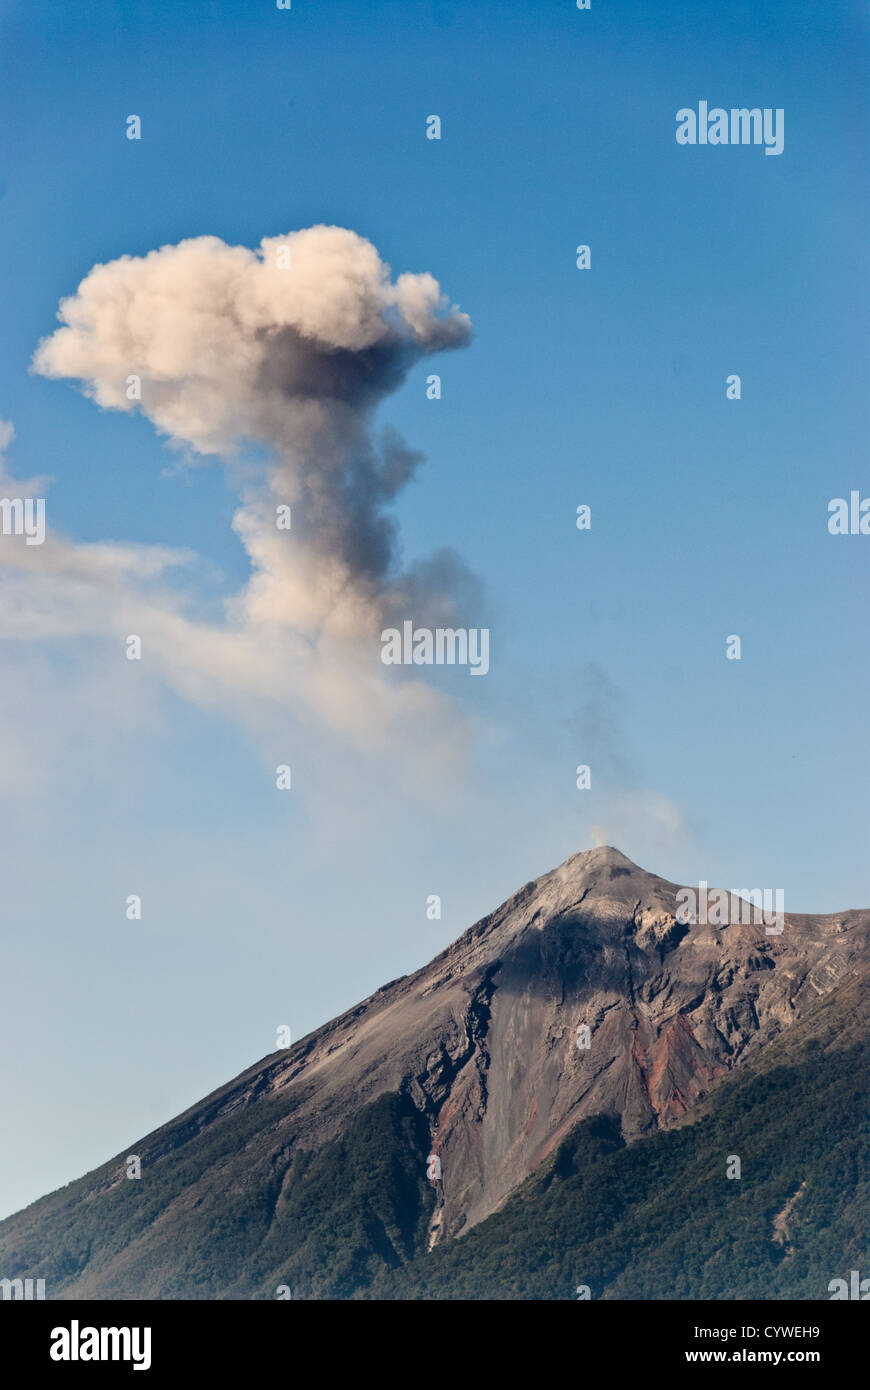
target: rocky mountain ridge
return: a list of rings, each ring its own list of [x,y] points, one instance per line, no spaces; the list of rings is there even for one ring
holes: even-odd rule
[[[677,886],[640,869],[616,849],[605,847],[578,854],[522,888],[419,971],[387,984],[358,1005],[283,1051],[271,1055],[128,1150],[141,1155],[143,1178],[234,1119],[244,1124],[245,1141],[214,1169],[191,1174],[150,1229],[113,1255],[112,1272],[77,1287],[105,1288],[110,1277],[122,1278],[161,1234],[191,1219],[207,1193],[217,1212],[235,1194],[268,1191],[269,1221],[293,1200],[301,1163],[342,1138],[365,1108],[390,1096],[399,1098],[424,1147],[441,1161],[426,1237],[429,1248],[466,1232],[498,1209],[583,1120],[606,1115],[626,1142],[681,1124],[722,1078],[757,1055],[823,999],[868,968],[870,911],[850,911],[824,916],[787,913],[778,936],[756,923],[681,922]],[[48,1230],[66,1211],[60,1191],[0,1225],[0,1246],[14,1232]],[[127,1185],[123,1154],[75,1186],[89,1203]]]

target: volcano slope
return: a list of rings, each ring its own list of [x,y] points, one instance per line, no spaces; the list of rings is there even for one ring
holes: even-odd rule
[[[45,1278],[48,1298],[273,1298],[280,1287],[296,1298],[570,1298],[580,1286],[597,1298],[828,1297],[827,1282],[861,1265],[866,1189],[866,985],[870,948],[870,911],[786,916],[780,936],[748,922],[713,925],[678,921],[677,886],[640,869],[614,848],[582,852],[523,888],[422,969],[389,985],[296,1044],[264,1060],[94,1172],[0,1223],[0,1269],[7,1278]],[[130,1152],[141,1157],[141,1179],[125,1177]]]

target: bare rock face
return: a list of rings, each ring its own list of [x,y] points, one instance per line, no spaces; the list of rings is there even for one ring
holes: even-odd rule
[[[829,916],[786,915],[782,935],[767,935],[763,925],[685,923],[678,920],[677,886],[639,869],[616,849],[602,848],[579,854],[526,886],[416,974],[389,984],[355,1008],[283,1052],[266,1059],[144,1142],[153,1157],[225,1114],[269,1092],[298,1088],[304,1098],[293,1114],[288,1145],[312,1149],[336,1135],[360,1107],[385,1092],[405,1092],[425,1117],[442,1168],[430,1244],[460,1233],[493,1212],[582,1118],[603,1112],[618,1117],[626,1140],[675,1123],[728,1071],[753,1055],[853,972],[867,969],[870,911],[850,911]]]

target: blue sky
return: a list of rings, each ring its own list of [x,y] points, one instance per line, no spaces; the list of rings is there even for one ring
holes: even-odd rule
[[[479,681],[458,670],[436,676],[476,731],[459,780],[402,771],[403,746],[368,757],[330,732],[264,748],[254,711],[215,709],[124,666],[106,684],[100,634],[5,632],[0,711],[13,756],[0,803],[6,872],[1,1034],[7,1060],[0,1102],[16,1133],[0,1171],[0,1211],[10,1211],[112,1155],[272,1048],[279,1023],[301,1035],[395,976],[415,968],[522,883],[603,836],[645,867],[677,881],[784,887],[786,910],[829,911],[870,904],[866,853],[867,538],[827,534],[828,499],[869,491],[862,293],[866,286],[862,11],[854,4],[699,4],[439,3],[200,3],[88,3],[1,3],[0,252],[5,271],[0,416],[16,427],[6,466],[17,479],[46,474],[49,524],[71,540],[188,548],[200,559],[175,582],[193,611],[211,618],[248,577],[248,559],[230,523],[237,504],[232,476],[215,460],[186,460],[141,416],[101,410],[72,384],[30,373],[31,355],[92,265],[208,233],[244,246],[323,222],[370,238],[394,273],[430,271],[475,326],[470,346],[417,364],[378,414],[427,459],[394,508],[408,562],[452,546],[483,584],[482,618],[492,629],[492,672]],[[677,146],[674,113],[696,104],[784,108],[785,150]],[[286,755],[297,775],[292,795],[278,797],[270,769]],[[127,923],[122,905],[130,892],[143,894],[143,922]],[[577,504],[592,505],[592,531],[575,530]],[[428,372],[442,374],[443,399],[426,400]],[[591,765],[593,789],[577,792],[573,769]],[[725,660],[725,637],[742,636],[742,661]],[[742,400],[725,400],[727,374],[741,374]],[[142,141],[125,139],[127,114],[141,115]],[[592,270],[576,270],[577,243],[592,246]],[[428,894],[443,896],[442,920],[425,918]],[[442,116],[442,140],[424,138],[429,113]]]

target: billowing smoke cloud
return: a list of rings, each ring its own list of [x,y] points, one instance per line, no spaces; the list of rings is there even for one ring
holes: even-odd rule
[[[480,622],[478,585],[453,552],[441,551],[410,568],[401,566],[391,506],[421,460],[394,432],[374,430],[377,406],[425,355],[468,343],[471,325],[428,274],[392,275],[369,242],[347,229],[321,226],[266,240],[254,251],[205,236],[94,267],[59,310],[61,325],[34,353],[34,370],[48,377],[73,379],[103,408],[141,412],[188,458],[220,456],[240,497],[232,523],[249,557],[250,575],[242,589],[225,600],[224,622],[198,617],[191,582],[174,583],[179,565],[195,576],[197,559],[191,552],[122,544],[79,545],[58,535],[49,524],[45,546],[5,550],[8,580],[0,599],[0,634],[33,642],[63,635],[105,643],[109,668],[128,632],[141,635],[148,669],[187,699],[239,718],[255,733],[267,757],[294,744],[300,723],[342,735],[368,754],[390,749],[396,766],[417,764],[422,785],[433,769],[449,778],[465,766],[469,725],[457,702],[427,682],[418,669],[387,668],[380,663],[380,631],[406,617],[428,625],[475,626]],[[291,507],[292,529],[279,529],[277,509]]]
[[[375,438],[372,421],[379,402],[401,384],[411,366],[426,354],[468,343],[470,319],[447,302],[431,274],[402,274],[394,281],[372,244],[346,228],[317,226],[279,238],[265,238],[256,252],[207,235],[95,267],[59,309],[62,325],[35,353],[34,369],[47,376],[73,378],[104,408],[141,411],[177,445],[230,459],[265,445],[271,462],[256,482],[248,469],[234,526],[252,560],[251,582],[232,607],[235,620],[274,623],[315,639],[369,640],[395,614],[414,602],[449,617],[450,602],[466,581],[462,568],[448,557],[438,557],[417,573],[401,573],[397,566],[395,527],[388,509],[421,460],[392,432]],[[292,533],[276,529],[276,507],[292,507]]]

